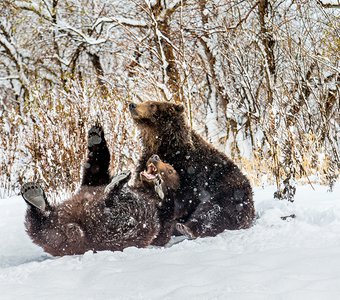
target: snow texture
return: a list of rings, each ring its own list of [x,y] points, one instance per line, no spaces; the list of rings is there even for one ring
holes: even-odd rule
[[[276,299],[337,299],[340,293],[340,183],[336,183],[333,193],[328,193],[326,187],[315,186],[316,192],[308,186],[298,186],[295,203],[273,200],[274,187],[259,188],[255,189],[255,199],[258,216],[255,226],[247,230],[225,232],[214,238],[197,239],[193,241],[173,239],[170,246],[162,249],[154,247],[146,249],[129,248],[121,252],[102,252],[95,254],[88,252],[84,255],[58,258],[49,256],[31,242],[25,232],[23,223],[26,206],[21,197],[11,197],[0,201],[0,298],[5,300],[14,299],[135,299]],[[295,213],[297,218],[283,221],[280,217]]]

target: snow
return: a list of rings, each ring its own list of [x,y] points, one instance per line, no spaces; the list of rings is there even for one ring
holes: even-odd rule
[[[32,11],[45,19],[49,21],[51,21],[52,17],[47,6],[47,4],[45,8],[41,3],[39,4],[35,3],[31,1],[29,1],[29,3],[26,1],[15,1],[15,6],[24,10]]]
[[[327,187],[315,186],[315,191],[309,186],[298,186],[295,202],[289,203],[273,199],[274,187],[255,188],[255,200],[258,218],[254,226],[247,230],[225,232],[216,237],[193,240],[172,240],[172,245],[166,248],[149,248],[145,249],[129,248],[121,252],[103,252],[95,254],[89,252],[84,255],[58,258],[49,256],[31,242],[24,230],[23,222],[26,205],[20,197],[11,197],[0,201],[0,283],[1,299],[67,299],[252,299],[337,299],[340,293],[340,183],[335,184],[334,193],[327,192]],[[279,218],[295,213],[297,218],[284,221]]]
[[[58,21],[60,22],[56,25],[60,31],[61,30],[62,30],[71,32],[79,36],[83,39],[83,41],[90,45],[96,45],[104,43],[108,40],[104,38],[98,38],[98,39],[88,36],[81,31],[81,30],[76,28],[73,26],[72,26],[65,21]]]

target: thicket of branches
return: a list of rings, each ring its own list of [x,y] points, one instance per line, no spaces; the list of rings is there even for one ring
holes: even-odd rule
[[[49,188],[59,187],[73,190],[79,178],[79,162],[84,159],[86,131],[95,120],[100,119],[109,133],[109,143],[113,154],[112,171],[131,165],[138,154],[138,142],[126,108],[127,101],[161,100],[181,102],[186,106],[190,124],[215,145],[239,163],[254,183],[275,182],[278,188],[277,197],[292,200],[295,192],[294,182],[298,179],[329,184],[331,188],[339,173],[340,159],[339,143],[340,131],[339,69],[340,37],[340,4],[333,1],[309,1],[145,0],[63,0],[3,0],[0,5],[0,173],[8,188],[19,185],[23,180],[39,179]]]

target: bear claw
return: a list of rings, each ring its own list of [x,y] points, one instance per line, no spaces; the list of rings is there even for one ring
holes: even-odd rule
[[[103,130],[102,126],[98,123],[95,124],[97,125],[92,126],[89,131],[88,134],[88,147],[92,147],[101,143],[103,140],[104,135],[103,134]]]
[[[107,193],[109,192],[116,187],[122,183],[128,181],[131,176],[131,171],[129,170],[125,170],[127,171],[124,171],[112,178],[111,182],[105,187],[105,193]]]
[[[37,208],[40,210],[45,211],[46,209],[47,203],[47,199],[45,194],[43,190],[39,184],[31,182],[24,184],[21,189],[21,194],[24,199],[28,204]]]
[[[190,239],[194,239],[195,237],[193,233],[189,227],[181,223],[177,223],[176,226],[177,231],[178,231],[182,234]]]

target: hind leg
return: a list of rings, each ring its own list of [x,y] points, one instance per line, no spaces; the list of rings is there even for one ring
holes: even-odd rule
[[[180,223],[177,224],[176,229],[183,234],[191,238],[211,236],[215,236],[225,230],[234,230],[250,228],[255,217],[254,203],[252,197],[252,192],[250,186],[246,185],[229,188],[220,189],[219,193],[214,195],[209,201],[201,202],[193,213],[186,222]]]
[[[189,238],[205,237],[210,236],[215,236],[225,230],[234,230],[247,228],[251,226],[253,219],[253,211],[252,207],[247,207],[247,205],[236,204],[231,202],[226,205],[220,206],[219,204],[212,202],[207,202],[205,203],[201,203],[193,214],[186,223],[176,223],[176,229]]]
[[[23,198],[28,205],[25,220],[26,218],[25,224],[27,232],[34,241],[38,241],[44,228],[51,222],[49,216],[53,213],[53,209],[48,202],[45,194],[43,190],[39,185],[35,183],[30,182],[23,185],[21,189],[21,194]]]
[[[110,153],[104,136],[104,132],[102,127],[98,122],[93,126],[92,126],[88,133],[88,153],[87,160],[84,166],[82,181],[82,186],[96,186],[105,185],[110,183],[111,179],[109,172],[110,158]]]
[[[181,233],[189,238],[193,239],[199,237],[215,236],[220,233],[227,229],[238,229],[238,221],[236,215],[238,210],[233,211],[233,207],[221,207],[219,204],[211,202],[207,202],[205,203],[201,203],[186,223],[176,223],[176,229]]]
[[[176,226],[177,231],[191,239],[199,237],[210,236],[214,236],[221,232],[217,232],[217,226],[216,226],[219,221],[221,210],[220,206],[210,202],[206,202],[200,204],[196,210],[191,216],[187,222],[183,223],[177,223]]]

